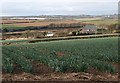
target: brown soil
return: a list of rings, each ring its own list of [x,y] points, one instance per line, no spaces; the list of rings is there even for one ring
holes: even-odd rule
[[[47,81],[51,80],[56,81],[60,80],[60,81],[64,80],[65,81],[74,81],[72,80],[80,81],[78,80],[85,81],[118,81],[118,74],[113,74],[115,75],[110,74],[96,75],[88,73],[78,72],[80,73],[51,73],[36,75],[28,73],[22,72],[23,73],[15,74],[3,74],[2,76],[2,80],[5,81]]]
[[[62,52],[56,52],[55,54],[58,56],[63,56],[66,55]]]
[[[42,64],[38,62],[34,62],[33,65],[33,74],[38,75],[46,74],[51,73],[53,73],[53,69],[49,67],[46,65]]]
[[[15,68],[13,73],[9,74],[9,73],[2,72],[2,80],[5,81],[118,81],[118,73],[114,74],[106,73],[98,71],[94,69],[90,69],[86,72],[88,73],[81,72],[75,73],[70,72],[66,73],[54,72],[53,69],[52,69],[46,65],[38,63],[39,62],[34,62],[33,65],[33,71],[32,73],[28,73],[24,72],[20,69],[18,65],[14,65]]]

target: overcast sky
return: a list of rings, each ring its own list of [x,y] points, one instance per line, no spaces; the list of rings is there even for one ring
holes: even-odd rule
[[[21,16],[28,15],[26,16],[31,15],[79,15],[83,14],[92,15],[114,14],[118,12],[118,1],[120,0],[99,0],[101,1],[95,0],[2,0],[1,6],[1,10],[0,15],[7,16]]]

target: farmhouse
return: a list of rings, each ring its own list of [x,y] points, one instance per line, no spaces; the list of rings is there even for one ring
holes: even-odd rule
[[[97,26],[93,25],[85,25],[80,32],[81,33],[86,33],[91,34],[96,33],[97,29]]]
[[[73,36],[78,35],[85,35],[92,34],[90,35],[97,33],[97,26],[89,24],[90,25],[86,25],[79,29],[80,30],[69,32],[68,35],[75,35]]]

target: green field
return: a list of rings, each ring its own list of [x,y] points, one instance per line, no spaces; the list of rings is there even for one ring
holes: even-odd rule
[[[101,19],[97,20],[80,20],[84,23],[91,23],[96,25],[100,25],[104,24],[105,25],[109,25],[118,23],[118,20],[116,19]]]
[[[21,26],[17,26],[4,24],[2,26],[1,24],[2,28],[1,27],[2,31],[4,29],[11,30],[15,30],[23,28],[26,28]]]
[[[90,23],[97,25],[101,25],[102,24],[107,25],[114,24],[118,23],[118,19],[110,19],[96,18],[82,18],[78,19],[73,19],[79,22]],[[12,25],[7,24],[4,24],[0,25],[1,27],[2,25],[3,30],[5,28],[9,30],[13,29],[17,29],[26,28],[22,26]],[[41,22],[41,21],[40,20],[40,22]],[[46,21],[45,20],[45,22],[46,22]],[[26,27],[27,27],[27,26],[26,25]]]
[[[7,72],[13,72],[14,70],[13,64],[18,64],[22,70],[28,72],[32,72],[33,66],[32,68],[32,63],[35,61],[45,64],[54,69],[54,71],[64,72],[68,71],[77,72],[87,72],[88,69],[91,68],[91,67],[100,71],[108,72],[113,73],[117,72],[115,67],[112,66],[111,63],[118,63],[119,56],[118,55],[118,38],[116,37],[109,38],[104,38],[84,39],[66,40],[55,41],[47,42],[43,42],[28,44],[23,44],[11,45],[3,46],[3,54],[2,61],[3,65],[3,70]]]

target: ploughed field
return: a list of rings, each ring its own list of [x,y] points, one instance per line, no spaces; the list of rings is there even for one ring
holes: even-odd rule
[[[31,73],[35,73],[44,72],[44,69],[49,72],[64,72],[62,73],[71,72],[91,72],[94,70],[100,71],[100,72],[113,74],[118,73],[118,70],[116,65],[118,64],[120,60],[118,60],[120,57],[119,55],[118,57],[118,37],[110,37],[106,38],[82,39],[69,40],[65,40],[46,42],[42,42],[23,44],[15,44],[2,46],[2,64],[3,72],[8,73],[13,73],[17,71],[19,72],[23,71],[24,72]],[[45,68],[37,68],[40,67],[45,67],[49,67],[49,69]]]

